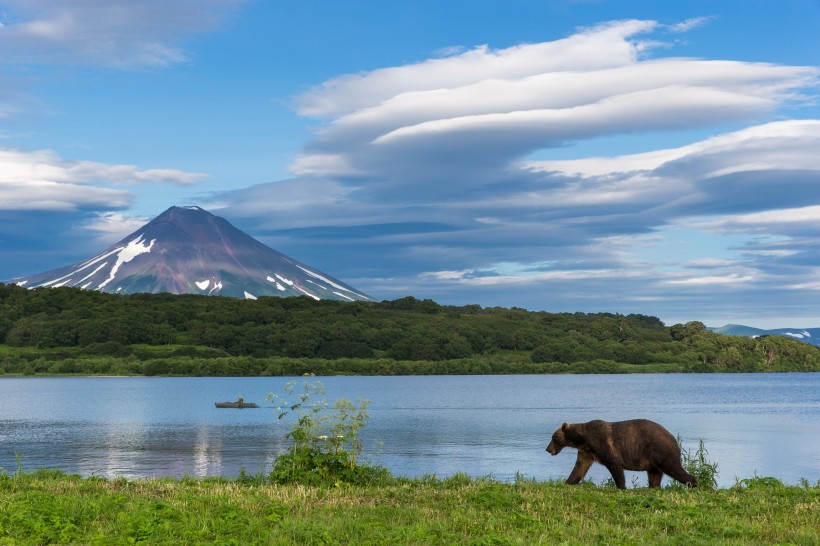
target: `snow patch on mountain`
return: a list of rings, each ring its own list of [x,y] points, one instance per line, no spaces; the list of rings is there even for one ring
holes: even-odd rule
[[[71,277],[74,273],[75,272],[73,272],[60,278],[51,280],[52,281],[45,282],[37,286],[36,287],[51,287],[53,285]],[[62,284],[58,285],[56,286],[61,286]],[[30,288],[36,288],[32,287]]]
[[[299,268],[309,275],[313,277],[321,280],[332,286],[337,289],[346,291],[347,292],[353,292],[348,289],[333,282],[323,276],[313,272],[301,266],[297,265]]]
[[[294,264],[309,275],[322,281],[339,290],[342,290],[351,294],[358,296],[363,299],[369,300],[372,299],[362,294],[356,292],[338,284],[327,278],[321,275],[311,271],[297,264]],[[339,293],[333,292],[337,294]]]
[[[802,339],[807,337],[811,337],[810,333],[804,330],[803,331],[798,333],[788,332],[784,332],[784,335],[792,337],[799,339]]]
[[[207,280],[199,281],[195,281],[196,286],[201,290],[206,290],[210,284],[210,279],[205,279]]]
[[[101,264],[95,269],[90,273],[83,278],[76,282],[75,285],[76,285],[85,281],[90,278],[102,269],[102,268],[106,266],[108,262],[104,262]],[[78,272],[81,270],[77,270]]]
[[[152,239],[147,246],[142,243],[142,233],[137,238],[128,243],[117,255],[117,259],[109,274],[109,278],[102,282],[97,288],[98,290],[103,288],[110,282],[115,279],[117,273],[120,267],[124,263],[128,263],[136,257],[142,254],[149,253],[154,244],[157,239]]]
[[[294,285],[294,289],[295,288],[303,293],[308,296],[316,300],[316,301],[320,301],[322,299],[321,298],[317,296],[297,285]]]
[[[305,281],[315,285],[324,290],[329,290],[328,287],[322,285],[312,280],[308,279]]]
[[[294,286],[294,282],[278,274],[275,274],[276,278],[277,278],[281,281],[289,286]]]
[[[250,293],[246,291],[243,291],[245,299],[255,300],[259,299],[257,297]]]
[[[217,282],[216,282],[208,293],[208,295],[211,295],[214,291],[218,291],[222,289],[223,288],[223,284],[221,281]]]
[[[274,283],[276,288],[280,291],[284,291],[287,289],[279,283],[276,279],[270,276],[267,276],[266,279],[269,282]]]
[[[119,247],[106,253],[97,256],[86,261],[81,264],[79,268],[75,270],[72,274],[77,273],[106,258],[121,251],[123,247]]]

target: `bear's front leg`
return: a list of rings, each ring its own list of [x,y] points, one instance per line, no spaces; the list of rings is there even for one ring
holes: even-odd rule
[[[588,470],[594,461],[594,459],[592,455],[579,450],[578,453],[575,465],[569,477],[566,481],[567,484],[574,485],[580,482],[585,476]]]

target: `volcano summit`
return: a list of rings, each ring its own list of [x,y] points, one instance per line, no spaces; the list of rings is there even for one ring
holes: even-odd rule
[[[221,295],[254,299],[260,296],[294,296],[305,295],[315,299],[354,300],[368,301],[372,298],[334,278],[270,248],[236,228],[226,220],[197,207],[171,207],[153,220],[96,256],[77,264],[11,281],[29,288],[66,286],[112,293],[157,293]]]

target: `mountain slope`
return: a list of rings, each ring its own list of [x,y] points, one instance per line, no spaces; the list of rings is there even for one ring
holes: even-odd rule
[[[197,207],[171,207],[153,220],[101,253],[85,261],[51,271],[11,281],[27,288],[67,286],[112,293],[165,292],[177,294],[202,294],[254,298],[261,296],[309,296],[315,299],[356,300],[372,300],[366,294],[320,271],[299,262],[265,245],[231,225],[228,221]]]

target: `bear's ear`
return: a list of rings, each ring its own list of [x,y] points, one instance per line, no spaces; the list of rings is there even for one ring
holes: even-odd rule
[[[562,424],[561,429],[561,430],[565,432],[569,429],[569,426],[566,422]]]

